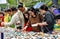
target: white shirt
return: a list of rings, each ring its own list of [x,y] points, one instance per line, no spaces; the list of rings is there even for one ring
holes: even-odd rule
[[[12,17],[12,18],[10,22],[6,22],[5,21],[4,26],[9,26],[13,24],[15,25],[15,29],[16,28],[19,26],[23,26],[24,24],[24,20],[23,13],[22,12],[18,10],[19,11],[15,13]],[[20,21],[20,24],[18,25],[15,24],[19,21]]]

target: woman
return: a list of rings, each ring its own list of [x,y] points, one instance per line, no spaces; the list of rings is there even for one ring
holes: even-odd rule
[[[40,30],[40,26],[39,28],[38,23],[42,22],[41,21],[41,16],[40,18],[38,14],[32,6],[29,10],[28,8],[29,18],[27,25],[28,28],[32,26],[32,31],[37,32],[41,31]]]
[[[24,13],[24,18],[25,22],[24,27],[27,25],[29,18],[29,13],[27,12]],[[27,32],[28,30],[28,32],[32,30],[32,26],[26,29]]]

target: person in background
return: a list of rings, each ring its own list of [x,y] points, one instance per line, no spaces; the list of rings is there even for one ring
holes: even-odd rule
[[[18,11],[17,10],[15,7],[11,7],[13,8],[7,9],[7,13],[9,14],[8,21],[9,22],[14,14]]]
[[[12,17],[10,21],[11,22],[2,22],[1,25],[4,26],[2,25],[7,26],[9,26],[13,24],[15,25],[15,28],[20,27],[18,26],[23,27],[24,25],[24,18],[23,13],[24,11],[26,10],[22,8],[24,8],[22,4],[19,4],[18,6],[18,10]],[[20,23],[18,25],[16,24],[19,20]],[[23,11],[23,12],[22,12],[22,11]]]
[[[53,5],[51,8],[52,11],[54,15],[56,15],[60,14],[57,8],[55,8],[57,7]]]
[[[54,26],[54,30],[55,32],[59,32],[60,30],[60,15],[56,15],[55,18],[56,24]]]
[[[12,7],[11,9],[12,13],[13,16],[17,11],[16,7]]]
[[[9,19],[9,23],[12,17],[17,11],[16,7],[12,7],[11,9],[11,13],[12,13],[10,17],[11,18],[7,18]],[[9,27],[14,28],[16,26],[13,24]]]
[[[4,13],[4,22],[8,22],[8,19],[9,15],[7,10],[5,10]]]
[[[11,18],[12,18],[13,14],[17,12],[17,10],[14,6],[13,8],[5,10],[4,13],[4,22],[10,22]],[[9,26],[13,28],[15,26],[13,25]]]
[[[58,0],[52,0],[52,5],[56,5],[58,8]]]
[[[0,12],[0,27],[2,27],[1,24],[1,22],[4,22],[4,13],[2,12]]]
[[[48,11],[48,7],[46,5],[42,5],[39,10],[41,15],[43,16],[43,20],[42,23],[38,23],[39,26],[44,27],[42,28],[44,33],[49,33],[47,32],[51,33],[53,30],[53,25],[55,24],[54,17],[55,16],[51,15],[53,14]]]
[[[7,9],[7,12],[9,16],[8,17],[8,23],[11,19],[12,15],[12,10],[11,9]]]

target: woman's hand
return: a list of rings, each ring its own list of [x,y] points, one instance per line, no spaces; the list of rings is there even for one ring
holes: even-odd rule
[[[41,22],[43,23],[38,23],[39,26],[44,26],[49,25],[45,22]]]
[[[38,23],[30,25],[33,27],[35,26],[38,26]]]
[[[25,26],[22,30],[22,32],[26,31],[26,28],[29,26]]]
[[[43,26],[43,24],[42,23],[38,23],[39,26]]]

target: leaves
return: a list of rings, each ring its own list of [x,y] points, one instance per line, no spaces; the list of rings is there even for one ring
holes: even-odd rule
[[[15,0],[7,0],[9,4],[11,4],[16,5],[17,3],[17,1]]]

